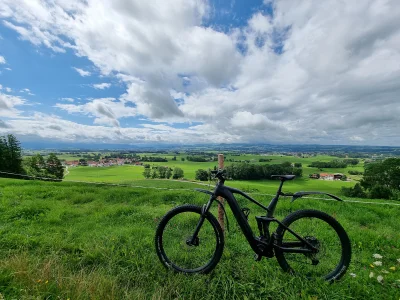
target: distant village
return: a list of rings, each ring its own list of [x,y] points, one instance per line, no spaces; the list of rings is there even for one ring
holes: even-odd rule
[[[81,159],[79,160],[67,161],[63,162],[64,166],[73,167],[81,166],[98,167],[123,166],[122,165],[130,164],[133,165],[143,165],[143,163],[134,159],[128,158],[112,158],[108,159],[100,159],[99,161],[85,160]]]
[[[330,180],[344,180],[345,176],[344,174],[340,173],[336,173],[332,174],[328,173],[315,173],[309,175],[309,178],[313,179]]]

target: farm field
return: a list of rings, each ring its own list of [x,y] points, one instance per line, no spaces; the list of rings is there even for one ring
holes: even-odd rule
[[[154,234],[159,219],[172,207],[184,203],[203,204],[207,199],[206,195],[185,190],[157,190],[146,188],[121,187],[63,182],[59,183],[0,179],[0,293],[6,299],[178,299],[258,299],[262,298],[285,299],[398,299],[400,295],[400,246],[398,214],[400,210],[399,206],[374,205],[318,201],[305,199],[290,204],[286,199],[278,204],[277,217],[281,219],[290,212],[304,208],[313,208],[332,214],[347,231],[352,242],[353,256],[349,270],[342,280],[334,284],[308,280],[283,273],[274,259],[257,262],[253,261],[253,253],[235,223],[231,211],[227,209],[231,227],[225,238],[226,243],[222,259],[210,275],[182,276],[165,270],[157,258],[154,247]],[[196,184],[159,180],[139,180],[142,185],[151,182],[160,187],[166,186],[177,189],[192,188]],[[249,219],[255,231],[254,216],[262,214],[255,206],[245,203],[252,210]],[[371,265],[376,259],[373,254],[382,254],[382,266]],[[384,276],[381,284],[375,279],[378,275]],[[369,277],[371,270],[375,275]]]
[[[145,180],[142,175],[143,167],[139,166],[114,166],[112,167],[104,167],[100,168],[90,167],[79,167],[69,168],[69,174],[65,177],[64,181],[76,181],[99,182],[140,185],[144,183],[150,186],[157,186],[160,180],[156,180],[157,184],[154,183],[155,181],[151,179]],[[316,190],[333,193],[338,193],[342,186],[350,187],[354,186],[355,182],[331,181],[318,180],[306,178],[299,178],[285,184],[286,190],[291,192],[303,190]],[[228,180],[225,184],[235,187],[243,189],[250,192],[265,192],[271,193],[276,191],[277,185],[277,181],[271,180]],[[208,184],[208,180],[207,182],[201,182],[204,184]],[[210,185],[214,185],[213,181]],[[164,181],[169,182],[169,180],[165,180]]]
[[[331,168],[320,171],[316,168],[311,168],[307,166],[314,161],[329,161],[337,158],[331,156],[321,155],[313,157],[299,158],[301,157],[275,155],[271,156],[253,155],[247,155],[235,156],[227,155],[225,158],[225,167],[233,163],[228,161],[231,159],[240,160],[248,160],[253,163],[262,164],[267,164],[266,162],[257,162],[261,158],[265,158],[273,160],[269,164],[279,164],[288,161],[294,163],[301,162],[303,166],[303,177],[289,183],[287,186],[289,191],[310,190],[316,190],[334,193],[339,193],[341,186],[352,187],[360,177],[347,174],[349,170],[363,171],[363,163],[361,162],[356,166],[350,166],[341,169]],[[72,180],[98,182],[103,182],[131,184],[133,182],[144,179],[142,166],[125,165],[123,166],[101,167],[73,167],[69,168],[69,174],[65,176],[65,181]],[[164,155],[157,154],[141,153],[140,156],[154,156],[167,158],[169,162],[150,162],[150,166],[167,166],[172,168],[177,167],[182,168],[184,172],[184,178],[190,180],[195,180],[195,172],[199,169],[212,169],[217,166],[217,162],[201,162],[181,161],[181,157],[186,157],[186,155],[176,155],[172,154]],[[275,192],[277,182],[268,180],[257,180],[255,181],[228,181],[227,184],[236,187],[255,192]],[[342,173],[355,180],[347,182],[341,181],[329,181],[309,179],[307,175],[319,172],[334,173]],[[171,161],[175,155],[177,160]]]

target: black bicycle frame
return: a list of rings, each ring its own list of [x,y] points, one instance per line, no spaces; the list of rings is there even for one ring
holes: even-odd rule
[[[223,197],[228,203],[241,229],[253,251],[257,254],[262,255],[264,254],[265,247],[274,247],[279,249],[284,252],[311,253],[318,250],[312,245],[278,220],[273,217],[274,212],[279,198],[284,181],[281,182],[276,195],[271,201],[268,206],[265,206],[240,190],[224,185],[224,182],[219,181],[216,186],[214,192],[202,189],[194,189],[196,190],[211,195],[209,201],[203,206],[202,215],[191,239],[188,243],[193,243],[205,219],[205,215],[209,210],[213,202],[219,197]],[[268,229],[270,222],[276,222],[283,226],[287,230],[300,240],[297,242],[285,244],[285,246],[297,247],[306,244],[310,248],[293,248],[283,247],[272,243],[272,241],[267,242],[263,241],[255,236],[252,229],[249,224],[236,199],[233,194],[239,194],[258,206],[264,209],[267,213],[265,217],[258,217],[265,220],[267,228]]]

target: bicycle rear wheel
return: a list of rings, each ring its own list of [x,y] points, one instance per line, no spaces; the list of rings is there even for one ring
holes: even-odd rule
[[[283,270],[292,273],[309,278],[322,278],[330,282],[338,279],[344,275],[350,263],[351,257],[351,245],[347,234],[341,225],[332,217],[320,211],[314,210],[299,210],[287,216],[282,223],[319,250],[315,253],[299,253],[285,252],[275,247],[275,252],[278,262]],[[276,232],[277,236],[276,244],[284,248],[301,249],[312,249],[308,245],[300,240],[282,225],[279,225]]]
[[[221,257],[224,245],[224,239],[222,230],[218,222],[212,214],[208,212],[197,236],[193,244],[188,242],[194,234],[196,227],[200,220],[202,208],[200,206],[188,205],[183,205],[173,209],[165,215],[158,226],[155,237],[156,251],[159,258],[166,267],[178,272],[185,273],[207,273],[214,269]]]

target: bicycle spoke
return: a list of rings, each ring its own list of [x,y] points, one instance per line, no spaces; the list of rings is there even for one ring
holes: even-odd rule
[[[187,241],[191,239],[199,220],[200,215],[196,213],[184,212],[186,213],[179,214],[170,220],[165,229],[163,235],[163,244],[164,250],[171,263],[183,269],[195,269],[203,266],[207,264],[213,256],[217,243],[214,231],[210,223],[205,221],[199,232],[197,239],[198,241],[198,245],[188,245]]]
[[[293,270],[293,271],[300,272],[308,277],[320,277],[325,276],[337,268],[335,267],[339,265],[341,257],[341,243],[337,234],[333,228],[323,220],[316,218],[309,217],[307,218],[302,218],[295,221],[290,225],[290,229],[307,241],[312,245],[318,249],[318,253],[295,253],[285,252],[284,256],[287,262]],[[282,244],[288,243],[293,245],[295,249],[310,249],[304,242],[301,247],[301,242],[294,235],[287,231],[286,231],[283,239]]]

